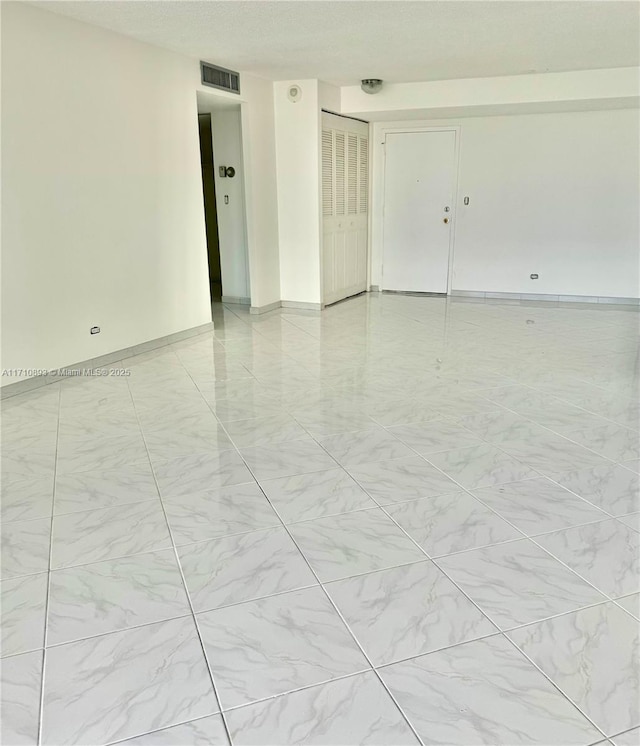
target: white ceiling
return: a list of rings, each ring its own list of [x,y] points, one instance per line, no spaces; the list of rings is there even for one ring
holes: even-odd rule
[[[158,0],[88,0],[68,1],[43,0],[39,6],[204,60],[271,79],[317,78],[342,85],[357,84],[362,77],[381,77],[389,83],[631,66],[640,65],[640,6],[636,1],[596,0],[520,0],[471,0],[368,0],[226,1]]]

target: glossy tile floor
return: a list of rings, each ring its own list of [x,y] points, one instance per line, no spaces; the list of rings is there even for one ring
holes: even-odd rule
[[[624,746],[640,742],[638,623],[640,606],[638,308],[480,302],[369,294],[327,309],[321,316],[282,311],[251,318],[243,307],[215,307],[215,331],[121,363],[130,376],[72,379],[5,401],[3,422],[2,589],[2,744],[229,744],[354,744],[559,745],[605,743]]]

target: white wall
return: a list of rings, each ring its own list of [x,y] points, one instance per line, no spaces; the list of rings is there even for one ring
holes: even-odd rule
[[[318,95],[320,108],[328,112],[340,112],[341,108],[341,88],[325,82],[323,81],[318,81]]]
[[[214,155],[217,216],[223,293],[223,297],[250,298],[245,217],[244,184],[244,172],[242,156],[242,143],[240,117],[240,108],[236,109],[212,111],[212,126]],[[236,172],[233,178],[219,176],[219,166],[233,166]],[[225,195],[229,198],[228,204],[225,203]]]
[[[423,119],[462,108],[469,114],[475,108],[479,114],[488,113],[486,109],[515,111],[518,107],[522,111],[532,108],[557,109],[567,104],[574,109],[586,106],[592,109],[624,105],[631,102],[637,107],[640,94],[640,69],[636,67],[608,69],[450,80],[384,85],[381,91],[374,95],[364,94],[359,85],[342,87],[341,92],[341,113],[373,119],[399,120],[405,117],[413,119],[416,112],[422,111]]]
[[[322,297],[321,282],[320,223],[320,112],[317,79],[274,82],[277,187],[278,191],[278,226],[280,243],[280,280],[282,300],[288,302],[320,304]],[[288,100],[287,91],[293,83],[299,84],[302,90],[302,99],[295,103]]]
[[[195,92],[199,75],[198,62],[22,3],[2,3],[2,157],[3,367],[48,368],[71,364],[211,321]],[[90,337],[89,328],[98,324],[103,332]],[[3,385],[17,380],[2,378]]]
[[[273,82],[241,73],[242,100],[241,111],[245,192],[245,199],[247,214],[246,224],[250,274],[251,303],[253,307],[265,307],[280,300],[279,244],[274,112]]]
[[[374,125],[372,260],[372,285],[380,285],[382,260],[383,150],[384,128],[459,125],[461,134],[458,197],[454,219],[455,237],[452,286],[454,290],[594,296],[640,297],[639,286],[639,119],[637,110],[619,110],[471,118],[429,122],[387,123]],[[463,196],[470,196],[470,206],[463,206]],[[539,273],[539,280],[531,281],[530,273]]]

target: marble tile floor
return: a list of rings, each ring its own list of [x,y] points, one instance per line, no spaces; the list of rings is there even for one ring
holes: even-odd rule
[[[640,549],[638,307],[471,300],[368,294],[313,314],[282,309],[254,318],[242,306],[214,306],[215,331],[121,362],[112,376],[74,378],[5,400],[2,409],[1,742],[12,744],[153,745],[432,744],[466,746],[640,744]]]

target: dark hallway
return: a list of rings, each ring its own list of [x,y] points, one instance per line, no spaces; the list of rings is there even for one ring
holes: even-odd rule
[[[198,115],[202,175],[209,271],[210,292],[212,301],[220,301],[222,297],[222,290],[220,256],[214,171],[214,162],[211,117],[208,113]]]

